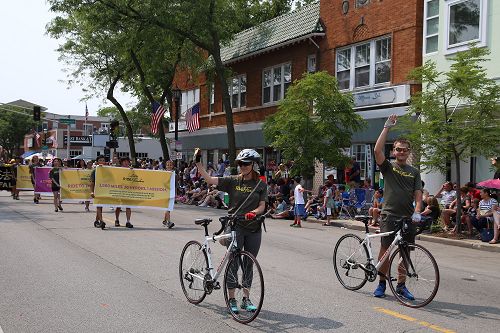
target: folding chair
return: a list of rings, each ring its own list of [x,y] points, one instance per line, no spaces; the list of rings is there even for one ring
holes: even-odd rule
[[[358,214],[367,215],[368,215],[369,208],[372,207],[373,203],[373,199],[375,191],[372,189],[356,189],[356,197],[357,199],[355,205]]]
[[[342,193],[342,197],[341,204],[339,212],[339,218],[349,219],[353,219],[355,214],[354,207],[354,203],[352,194],[346,191]]]

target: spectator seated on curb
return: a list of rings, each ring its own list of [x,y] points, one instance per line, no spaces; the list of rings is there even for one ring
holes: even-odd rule
[[[489,227],[489,223],[493,222],[493,207],[498,204],[497,200],[491,197],[491,190],[486,188],[481,190],[481,196],[482,200],[479,202],[479,206],[476,217],[470,217],[468,220],[468,225],[470,231],[472,226],[474,226],[480,234],[483,229]]]
[[[198,204],[198,206],[203,207],[210,207],[219,208],[223,203],[220,197],[220,195],[221,191],[217,190],[216,185],[212,185],[208,191],[203,201]],[[224,192],[222,192],[222,195],[224,195]]]
[[[445,225],[445,230],[449,229],[452,223],[452,220],[455,220],[456,215],[457,211],[457,199],[454,199],[451,203],[447,209],[443,209],[441,213],[442,218]],[[462,207],[462,211],[465,212],[470,208],[471,203],[470,198],[468,195],[468,188],[463,186],[460,190],[460,203]],[[464,218],[461,223],[465,222]]]
[[[290,208],[280,213],[275,214],[271,214],[271,218],[274,219],[281,219],[294,220],[295,218],[293,205]]]
[[[500,205],[497,204],[493,206],[493,214],[494,224],[493,228],[494,232],[494,236],[492,240],[488,243],[492,244],[496,244],[500,242]]]
[[[440,214],[440,209],[438,201],[434,196],[428,196],[426,200],[426,204],[425,208],[421,213],[421,217],[422,217],[420,225],[416,227],[421,231],[428,229],[430,229],[430,225],[437,224]]]
[[[442,185],[440,190],[436,193],[435,197],[441,199],[440,205],[445,209],[448,209],[453,201],[456,197],[456,192],[453,188],[453,183],[449,181],[448,181]]]
[[[382,211],[384,199],[383,196],[383,189],[378,189],[375,193],[373,199],[372,207],[369,208],[368,215],[370,216],[370,220],[369,225],[374,227],[379,226],[379,220],[381,211]]]
[[[207,187],[206,183],[201,183],[198,188],[195,189],[190,198],[187,204],[193,205],[194,204],[198,204],[199,202],[203,202],[204,198],[206,197],[207,191]]]

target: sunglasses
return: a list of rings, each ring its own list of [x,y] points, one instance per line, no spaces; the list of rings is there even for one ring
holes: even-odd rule
[[[252,165],[253,162],[246,162],[238,161],[238,166],[248,166]]]
[[[405,148],[397,147],[395,148],[394,148],[396,152],[407,152],[411,149],[408,148]]]

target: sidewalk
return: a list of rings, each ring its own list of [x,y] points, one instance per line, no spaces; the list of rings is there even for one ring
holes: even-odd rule
[[[431,242],[461,247],[474,249],[483,251],[496,252],[500,252],[500,244],[491,244],[477,240],[472,239],[462,240],[458,240],[434,236],[426,234],[421,234],[416,237],[416,239]],[[361,231],[365,230],[363,223],[355,220],[330,220],[334,227],[343,227],[349,229]],[[305,222],[308,223],[316,223],[323,224],[326,220],[318,220],[310,216],[309,216]],[[375,228],[370,227],[370,231],[374,232]],[[331,227],[325,226],[326,229]]]

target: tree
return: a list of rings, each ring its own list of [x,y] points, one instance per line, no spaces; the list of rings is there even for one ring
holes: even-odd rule
[[[13,157],[19,153],[19,147],[23,146],[23,142],[25,134],[30,132],[36,127],[36,123],[32,119],[32,112],[27,112],[21,108],[4,104],[1,107],[5,109],[0,112],[0,144],[7,153],[7,156]]]
[[[130,110],[125,111],[131,125],[132,130],[135,135],[150,124],[150,108],[147,108],[147,110],[140,109],[139,105]],[[103,107],[96,112],[99,117],[106,117],[112,119],[120,119],[120,113],[116,107]],[[123,132],[120,132],[121,137],[127,134]]]
[[[285,157],[294,161],[294,168],[297,168],[299,173],[306,178],[312,178],[314,174],[314,164],[316,160],[332,165],[342,165],[347,162],[347,158],[344,154],[342,148],[350,147],[352,134],[365,126],[365,122],[353,110],[353,100],[351,95],[339,92],[336,78],[324,71],[312,74],[305,74],[302,79],[294,82],[287,91],[284,100],[280,103],[278,112],[267,118],[263,127],[265,139],[275,148],[281,150]]]
[[[411,100],[410,112],[402,119],[402,126],[415,146],[420,159],[419,164],[423,171],[431,171],[446,172],[446,161],[455,161],[456,183],[460,186],[461,180],[460,161],[464,161],[473,156],[498,156],[500,151],[500,122],[499,118],[500,110],[500,86],[496,84],[494,80],[488,78],[486,70],[482,65],[487,59],[488,49],[471,46],[469,50],[458,53],[453,57],[449,72],[438,72],[434,62],[428,61],[422,66],[416,69],[410,74],[410,78],[422,84],[423,91],[414,95]],[[461,217],[461,205],[457,205],[457,229],[459,232]],[[457,202],[460,202],[460,194],[457,190]],[[419,116],[417,121],[413,120],[415,114]]]
[[[155,25],[183,39],[188,40],[198,48],[206,52],[211,59],[218,82],[221,88],[223,107],[226,117],[226,124],[228,140],[229,159],[234,162],[236,155],[235,135],[232,108],[227,82],[228,78],[228,72],[221,58],[221,47],[229,42],[237,32],[266,20],[290,10],[293,1],[289,0],[248,1],[242,0],[173,0],[165,1],[161,0],[137,1],[111,0],[89,0],[79,2],[92,5],[101,4],[114,10],[117,14],[130,19],[136,20],[143,25]],[[60,0],[61,4],[76,5],[72,0]]]

